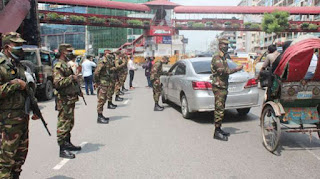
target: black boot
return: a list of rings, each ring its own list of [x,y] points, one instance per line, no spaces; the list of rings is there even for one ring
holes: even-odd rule
[[[69,135],[66,140],[65,145],[66,149],[70,150],[71,151],[80,151],[81,150],[81,146],[74,146],[71,142],[71,135]]]
[[[108,109],[116,109],[117,106],[113,104],[111,103],[113,102],[108,102]]]
[[[12,174],[12,179],[19,179],[20,173],[21,172],[12,172],[11,176]]]
[[[124,95],[125,93],[121,91],[119,91],[119,95]]]
[[[158,105],[160,104],[156,103],[155,102],[154,111],[163,111],[164,109],[165,108]]]
[[[60,145],[60,152],[59,156],[62,158],[74,159],[75,157],[75,155],[67,149],[66,150],[65,144],[61,144],[63,145]]]
[[[123,98],[122,98],[117,95],[116,96],[115,101],[123,101]]]
[[[108,124],[109,122],[109,118],[104,117],[102,114],[98,114],[98,116],[97,123],[104,124]]]
[[[127,92],[128,91],[123,85],[122,90],[123,92]]]
[[[217,128],[219,127],[215,128],[214,134],[213,138],[219,140],[224,141],[228,141],[228,136],[224,135],[222,130],[220,129],[222,128]]]

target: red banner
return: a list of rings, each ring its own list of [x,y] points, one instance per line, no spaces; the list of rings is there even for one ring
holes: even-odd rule
[[[162,44],[163,38],[163,36],[156,36],[156,44]]]
[[[174,34],[174,32],[173,28],[166,26],[151,26],[151,27],[148,33],[149,36],[170,36]]]

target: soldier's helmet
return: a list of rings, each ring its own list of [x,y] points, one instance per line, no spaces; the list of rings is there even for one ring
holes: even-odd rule
[[[20,34],[16,32],[8,32],[10,33],[6,33],[2,35],[2,46],[9,44],[12,42],[17,43],[22,43],[27,42],[23,39],[22,39]]]
[[[71,44],[60,44],[59,48],[59,52],[66,51],[73,51],[74,49]]]
[[[228,39],[224,37],[222,37],[218,39],[219,44],[229,44],[230,43]]]

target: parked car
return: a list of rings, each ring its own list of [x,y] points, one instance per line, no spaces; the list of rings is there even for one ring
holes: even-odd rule
[[[24,64],[24,65],[29,67],[32,73],[35,73],[36,79],[36,83],[37,87],[36,90],[36,94],[37,96],[45,99],[48,100],[52,99],[53,95],[53,83],[52,62],[54,59],[54,53],[50,51],[38,48],[37,46],[23,46],[24,54],[24,60],[20,62]]]
[[[165,103],[169,101],[181,106],[182,116],[185,118],[190,118],[193,112],[197,112],[214,111],[214,95],[212,91],[212,87],[210,78],[211,74],[211,57],[201,57],[199,58],[195,58],[177,61],[169,70],[169,76],[161,76],[160,81],[162,85],[162,101]],[[226,103],[226,109],[236,109],[240,115],[246,115],[250,110],[250,108],[258,105],[258,101],[259,95],[256,80],[253,78],[246,72],[242,70],[242,71],[230,75],[229,80],[228,97]],[[235,63],[228,59],[229,68],[233,69],[237,67]]]

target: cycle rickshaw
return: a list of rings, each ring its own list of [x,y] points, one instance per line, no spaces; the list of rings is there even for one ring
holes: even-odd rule
[[[313,132],[317,132],[319,138],[320,136],[320,124],[319,120],[320,100],[320,61],[316,66],[313,76],[309,79],[305,79],[312,58],[319,58],[319,54],[314,54],[319,53],[320,45],[320,38],[309,38],[300,41],[288,47],[286,51],[283,54],[280,62],[273,74],[273,78],[268,86],[268,90],[270,90],[269,97],[264,102],[260,118],[261,124],[263,143],[265,147],[268,151],[273,152],[277,149],[279,142],[281,132],[299,133],[306,133],[310,134],[310,139]]]

